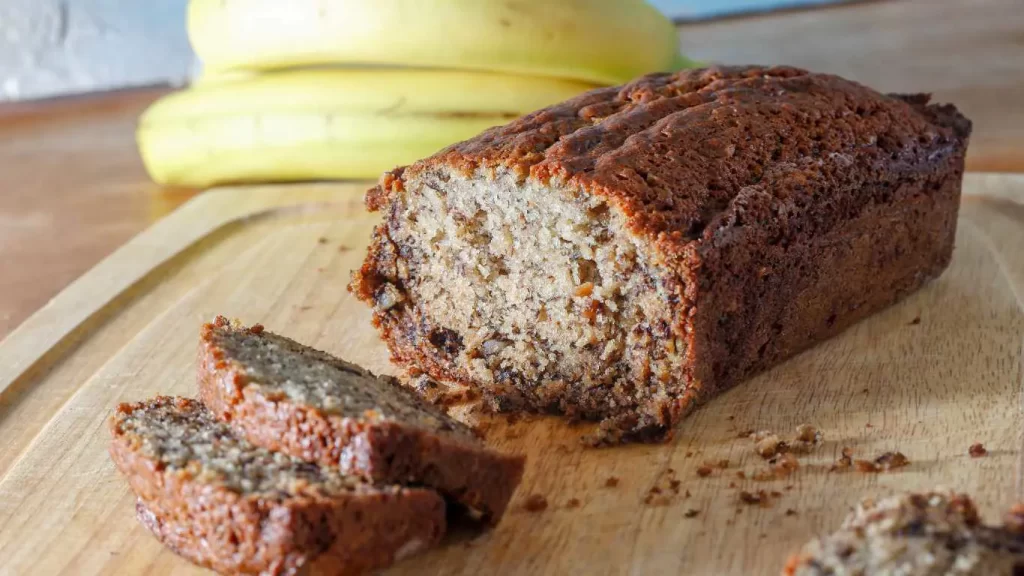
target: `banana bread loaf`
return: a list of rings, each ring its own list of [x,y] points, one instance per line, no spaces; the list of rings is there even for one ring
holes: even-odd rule
[[[160,397],[141,403],[120,405],[111,419],[111,456],[138,498],[137,517],[163,543],[178,554],[202,566],[227,574],[358,574],[386,566],[399,559],[437,543],[445,530],[445,501],[432,490],[369,485],[349,476],[251,445],[214,418],[197,400]]]
[[[663,438],[688,411],[734,383],[838,332],[903,297],[943,271],[951,257],[970,122],[949,105],[928,105],[928,95],[884,95],[838,77],[784,67],[723,67],[644,77],[622,87],[596,90],[493,129],[384,177],[366,196],[369,209],[384,212],[362,267],[349,288],[374,308],[374,319],[396,362],[421,369],[435,378],[478,386],[498,409],[532,409],[603,420],[604,440]]]
[[[983,525],[971,499],[965,495],[946,492],[933,492],[921,494],[903,494],[878,501],[866,500],[858,505],[835,533],[808,543],[799,554],[792,557],[783,571],[783,576],[882,575],[918,576],[947,575],[968,576],[1014,576],[1024,569],[1024,536],[1019,507],[1008,513],[1008,522],[1002,526]]]
[[[357,474],[376,482],[425,485],[437,490],[490,522],[498,522],[522,476],[525,459],[490,450],[464,425],[402,387],[393,377],[375,376],[362,368],[267,331],[260,326],[248,328],[219,317],[201,329],[198,378],[201,400],[216,414],[254,444],[323,465],[338,466],[345,474]]]

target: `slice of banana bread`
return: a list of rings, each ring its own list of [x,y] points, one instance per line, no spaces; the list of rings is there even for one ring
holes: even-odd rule
[[[383,212],[363,266],[349,288],[374,309],[374,320],[397,363],[421,369],[437,379],[479,386],[498,409],[533,409],[604,420],[605,440],[663,438],[686,412],[744,378],[834,334],[903,297],[943,271],[951,257],[970,122],[951,106],[929,105],[927,95],[884,95],[839,77],[784,67],[722,67],[643,77],[623,87],[596,90],[493,129],[384,177],[366,197],[369,209]]]
[[[137,515],[162,543],[190,561],[226,574],[358,574],[377,569],[437,543],[445,530],[445,501],[432,490],[370,485],[332,470],[251,445],[218,420],[198,401],[181,398],[160,397],[140,403],[119,405],[110,421],[113,439],[109,453],[138,498]]]
[[[783,571],[783,576],[824,576],[839,575],[858,576],[881,575],[919,576],[945,575],[970,576],[1014,576],[1024,569],[1024,538],[1018,513],[1009,514],[1010,522],[1003,526],[982,525],[973,502],[967,495],[938,491],[921,494],[902,494],[877,501],[865,500],[847,517],[838,531],[807,544],[800,553],[792,557]]]
[[[218,416],[228,422],[253,443],[312,462],[339,467],[347,474],[358,474],[376,482],[422,484],[435,489],[489,521],[498,522],[522,476],[525,459],[489,450],[473,433],[471,429],[428,404],[390,377],[374,375],[362,368],[267,331],[258,325],[248,328],[220,317],[201,328],[198,367],[201,400]]]

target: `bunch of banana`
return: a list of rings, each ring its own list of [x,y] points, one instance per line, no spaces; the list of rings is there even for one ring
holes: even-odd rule
[[[156,182],[199,187],[228,182],[283,181],[322,179],[375,178],[383,171],[413,161],[495,125],[601,85],[622,83],[640,74],[679,68],[687,63],[677,53],[675,28],[644,0],[270,0],[190,0],[188,18],[189,37],[204,66],[204,74],[190,89],[162,98],[142,115],[137,136],[145,165]]]

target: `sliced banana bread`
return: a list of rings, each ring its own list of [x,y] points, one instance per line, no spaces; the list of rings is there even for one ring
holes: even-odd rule
[[[145,402],[120,405],[111,419],[112,442],[109,453],[138,498],[137,516],[160,540],[178,554],[198,564],[226,574],[358,574],[388,566],[394,561],[438,543],[445,529],[445,501],[432,490],[391,486],[376,487],[338,472],[251,445],[218,420],[198,401],[181,398],[159,397]]]
[[[498,409],[554,411],[603,421],[604,440],[663,438],[689,410],[744,378],[778,362],[902,298],[942,272],[951,258],[970,122],[949,105],[928,105],[928,95],[883,95],[851,81],[790,67],[721,67],[647,76],[621,87],[596,90],[493,129],[383,177],[366,198],[369,209],[383,213],[365,261],[349,288],[374,309],[374,320],[397,363],[418,368],[437,379],[479,386]]]
[[[1004,526],[987,526],[982,524],[973,502],[965,495],[946,492],[932,492],[921,494],[902,494],[877,501],[865,500],[847,517],[838,531],[807,544],[800,553],[792,557],[783,572],[784,576],[881,575],[920,576],[956,575],[961,576],[1014,576],[1024,571],[1024,534],[1018,509],[1011,511]]]
[[[489,521],[498,522],[523,474],[524,458],[489,450],[468,427],[427,403],[390,377],[374,375],[362,368],[263,329],[260,325],[248,328],[220,317],[201,329],[198,366],[201,399],[218,416],[228,422],[253,443],[312,462],[339,467],[346,474],[358,474],[376,482],[424,485],[435,489]]]

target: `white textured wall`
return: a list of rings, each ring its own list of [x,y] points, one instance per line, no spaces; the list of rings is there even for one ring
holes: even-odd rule
[[[12,100],[161,83],[180,84],[188,78],[194,59],[188,44],[185,29],[185,0],[0,0],[0,100]]]
[[[0,0],[0,101],[34,98],[163,83],[180,84],[186,81],[195,65],[185,31],[185,7],[188,0]],[[745,11],[841,0],[649,0],[670,16],[678,18],[700,18]]]

